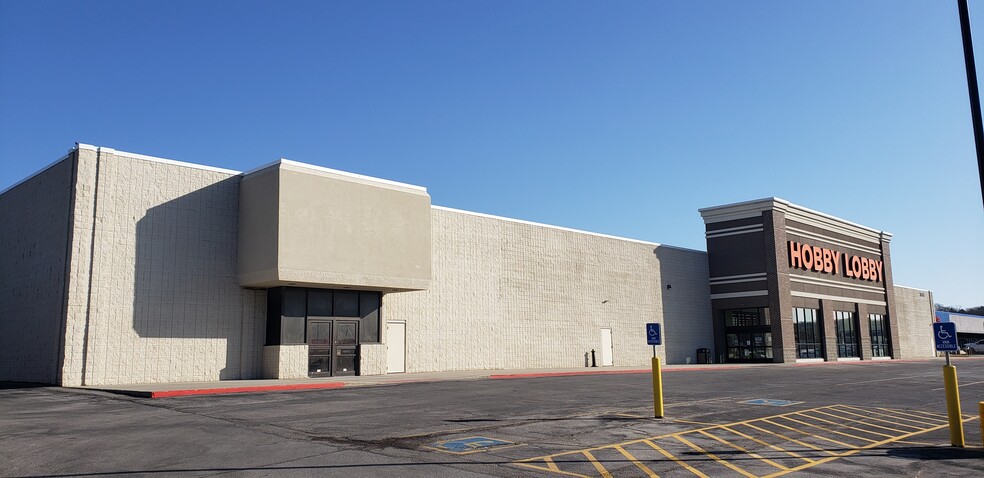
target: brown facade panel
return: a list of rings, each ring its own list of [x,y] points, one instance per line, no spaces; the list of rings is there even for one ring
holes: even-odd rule
[[[791,300],[792,307],[797,308],[802,308],[819,309],[820,305],[819,299],[793,296]]]
[[[774,362],[796,362],[796,351],[790,289],[788,262],[785,254],[786,248],[785,228],[776,226],[785,224],[785,214],[777,210],[763,212],[763,223],[768,234],[764,234],[765,245],[768,252],[765,262],[767,272],[770,310],[773,314],[771,322],[772,332],[773,358]]]
[[[706,224],[706,231],[709,233],[719,230],[752,225],[761,225],[762,221],[761,217],[748,217],[750,218],[745,218]]]
[[[890,258],[890,251],[889,242],[886,240],[882,242],[882,255],[884,258],[884,271],[887,290],[886,296],[889,333],[889,346],[891,350],[892,358],[896,359],[900,358],[900,349],[901,345],[899,333],[899,329],[892,317],[896,314],[895,295]]]
[[[766,272],[764,265],[767,254],[765,249],[763,232],[755,232],[707,239],[709,272],[711,278],[738,275]]]
[[[787,227],[791,227],[827,237],[849,243],[878,249],[879,245],[877,242],[860,239],[856,237],[844,234],[793,220],[787,219],[785,223]],[[787,235],[800,237],[797,233],[787,230]]]
[[[758,281],[721,284],[711,284],[711,294],[742,292],[765,290],[767,287],[767,283],[765,278]]]

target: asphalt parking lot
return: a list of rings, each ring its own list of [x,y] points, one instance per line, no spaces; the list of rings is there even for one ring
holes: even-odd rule
[[[0,391],[0,476],[18,477],[39,476],[336,476],[810,476],[862,474],[873,476],[984,476],[984,455],[978,418],[978,402],[984,401],[984,357],[955,359],[960,379],[967,449],[949,447],[940,361],[829,364],[814,366],[783,365],[722,370],[684,370],[663,374],[666,403],[664,419],[653,419],[650,376],[631,374],[434,382],[296,392],[191,397],[150,400],[90,391],[50,388],[7,388]]]

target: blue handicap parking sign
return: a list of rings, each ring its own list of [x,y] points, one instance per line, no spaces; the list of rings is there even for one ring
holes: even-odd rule
[[[661,345],[661,338],[660,323],[646,323],[647,337],[647,345]]]
[[[957,340],[956,324],[951,322],[938,322],[932,324],[934,341],[936,351],[951,352],[955,352],[959,351],[959,346]]]

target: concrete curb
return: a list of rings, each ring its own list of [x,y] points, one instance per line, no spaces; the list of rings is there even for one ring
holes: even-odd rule
[[[319,390],[362,387],[370,387],[418,383],[453,381],[522,379],[598,375],[647,374],[652,372],[650,368],[637,369],[566,371],[546,371],[507,373],[485,375],[475,370],[476,375],[409,378],[363,382],[320,382],[256,385],[240,385],[225,387],[213,386],[217,383],[203,383],[201,388],[190,388],[190,384],[179,384],[187,388],[152,390],[135,388],[81,387],[83,389],[94,390],[142,398],[158,399],[176,397],[252,393]],[[943,361],[939,358],[927,358],[923,359],[907,359],[884,361],[855,361],[782,364],[712,364],[696,366],[672,365],[663,367],[663,373],[696,372],[712,370],[733,370],[751,367],[826,366],[851,365],[888,365],[909,362],[922,362]],[[976,357],[964,357],[954,358],[959,361],[969,361],[984,360],[984,356]]]

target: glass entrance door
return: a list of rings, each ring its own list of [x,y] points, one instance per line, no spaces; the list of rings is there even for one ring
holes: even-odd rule
[[[334,353],[333,370],[332,372],[333,376],[346,375],[356,375],[357,369],[358,327],[359,321],[336,320],[334,330],[333,343]]]
[[[767,308],[750,308],[725,310],[725,326],[727,357],[727,362],[773,362],[773,353],[770,321]]]
[[[309,350],[309,376],[314,377],[331,376],[332,354],[332,320],[309,320],[307,333],[309,337],[307,341]]]
[[[357,374],[357,355],[359,340],[359,322],[354,320],[322,319],[309,319],[308,322],[309,376],[314,377],[353,375]]]

